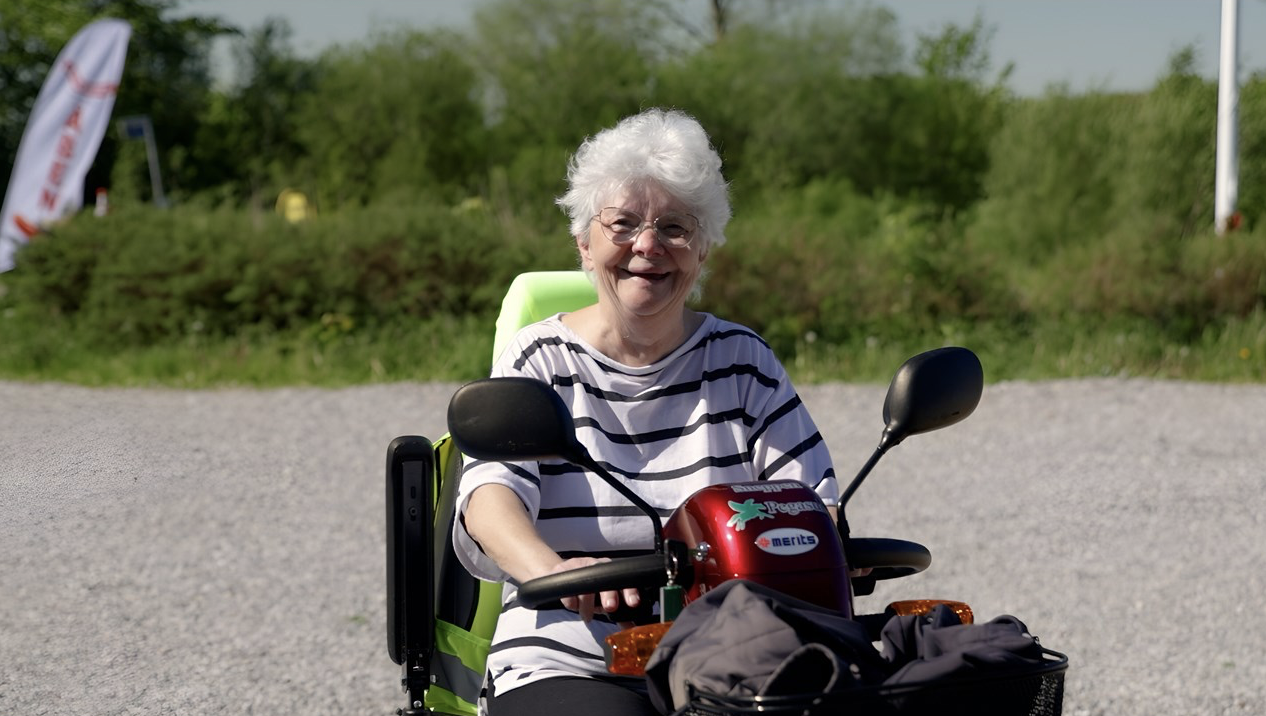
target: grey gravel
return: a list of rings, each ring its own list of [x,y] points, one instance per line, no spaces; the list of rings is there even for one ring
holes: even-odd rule
[[[0,382],[0,714],[183,714],[226,713],[391,714],[404,700],[385,647],[383,467],[386,444],[398,434],[440,435],[451,384],[400,384],[343,389],[217,390],[106,389]],[[1046,645],[1070,655],[1064,714],[1266,714],[1266,388],[1122,379],[990,384],[974,417],[945,431],[912,438],[884,459],[848,508],[854,534],[919,540],[933,550],[934,565],[921,575],[884,584],[859,607],[876,611],[892,598],[945,597],[971,602],[981,620],[1005,613],[1021,617]],[[879,441],[882,386],[827,385],[801,389],[847,479]]]

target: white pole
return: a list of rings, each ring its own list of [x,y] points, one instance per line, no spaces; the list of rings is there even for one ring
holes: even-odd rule
[[[144,124],[144,138],[146,145],[147,160],[149,169],[154,204],[160,208],[167,208],[168,204],[163,190],[156,143],[152,123],[149,116],[145,115],[142,120]]]
[[[1216,162],[1215,207],[1215,229],[1220,236],[1235,226],[1230,224],[1234,216],[1238,190],[1237,124],[1238,96],[1238,28],[1237,21],[1239,0],[1222,0]]]

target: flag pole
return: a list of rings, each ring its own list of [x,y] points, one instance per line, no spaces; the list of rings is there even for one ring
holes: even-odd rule
[[[167,208],[168,204],[163,188],[161,173],[158,162],[158,152],[151,118],[147,115],[143,117],[144,127],[144,136],[153,200],[156,206],[160,208]]]
[[[1238,101],[1238,20],[1239,0],[1222,0],[1217,131],[1215,201],[1215,230],[1221,236],[1238,225],[1238,216],[1235,212],[1238,189],[1237,123]]]

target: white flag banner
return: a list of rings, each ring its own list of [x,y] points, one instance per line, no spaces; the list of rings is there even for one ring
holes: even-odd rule
[[[91,23],[78,32],[60,53],[35,102],[20,144],[0,216],[0,272],[13,269],[15,252],[45,226],[82,207],[84,178],[95,157],[107,127],[122,73],[131,29],[126,20],[102,19]]]

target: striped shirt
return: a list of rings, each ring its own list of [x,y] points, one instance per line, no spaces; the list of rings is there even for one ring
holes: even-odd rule
[[[571,410],[578,436],[595,460],[659,511],[663,519],[696,490],[715,484],[772,479],[796,479],[812,486],[829,506],[838,501],[838,488],[826,445],[770,347],[749,329],[707,314],[698,330],[676,350],[651,366],[633,367],[614,362],[593,348],[561,322],[561,314],[522,329],[499,359],[491,375],[532,377],[551,384]],[[469,494],[483,484],[502,484],[518,494],[543,540],[564,558],[579,556],[616,557],[647,553],[654,546],[650,519],[597,476],[567,462],[511,463],[468,461],[457,497],[463,515]],[[499,618],[487,664],[497,694],[544,678],[581,675],[609,679],[603,660],[602,640],[618,628],[597,618],[586,626],[575,613],[561,609],[533,611],[512,604],[516,586],[508,581],[502,599],[507,606]],[[474,542],[459,519],[454,521],[454,546],[461,561],[473,575],[494,582],[509,578]]]

